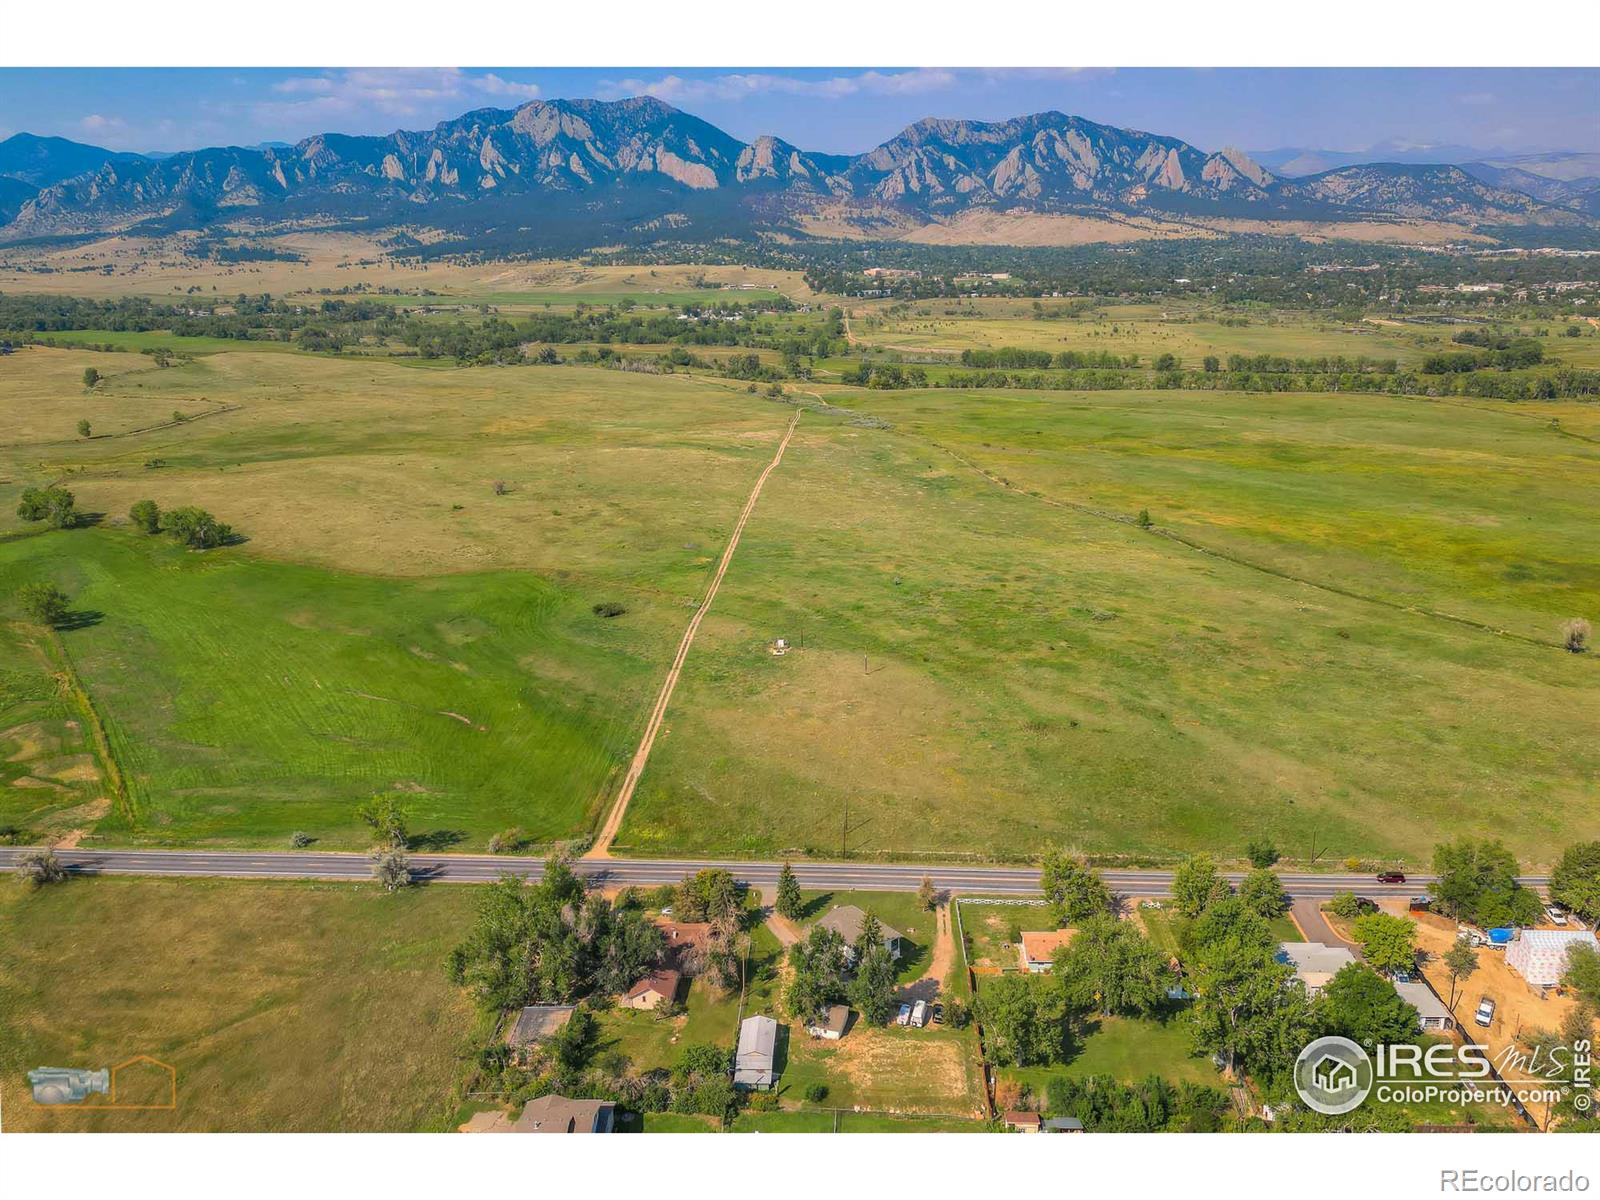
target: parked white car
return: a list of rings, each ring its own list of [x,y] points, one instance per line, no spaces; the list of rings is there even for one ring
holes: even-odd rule
[[[1474,1022],[1481,1027],[1487,1028],[1492,1025],[1496,1009],[1495,1001],[1487,997],[1483,997],[1474,1014]]]
[[[1567,914],[1562,910],[1553,906],[1545,908],[1545,914],[1551,923],[1559,927],[1563,927],[1567,925],[1568,921]]]
[[[927,1003],[923,1000],[917,1000],[913,1008],[910,1019],[910,1024],[920,1029],[926,1025],[927,1015]]]
[[[909,1004],[900,1004],[896,1020],[896,1025],[905,1026],[909,1024],[912,1012],[912,1006]]]

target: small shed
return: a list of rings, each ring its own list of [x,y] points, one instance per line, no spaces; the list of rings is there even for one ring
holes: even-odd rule
[[[735,1061],[734,1082],[736,1087],[747,1090],[768,1090],[775,1085],[777,1077],[775,1066],[778,1022],[769,1016],[755,1015],[741,1021]]]
[[[1007,1129],[1025,1133],[1038,1133],[1043,1131],[1043,1119],[1040,1113],[1024,1110],[1011,1110],[1004,1113],[1002,1120]]]
[[[851,1011],[848,1006],[839,1004],[829,1006],[807,1026],[807,1031],[811,1036],[828,1040],[838,1040],[843,1037],[849,1023]]]

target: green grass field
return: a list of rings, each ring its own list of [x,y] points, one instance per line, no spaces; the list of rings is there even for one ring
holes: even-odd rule
[[[1067,1062],[1059,1066],[1000,1069],[1000,1078],[1026,1086],[1037,1098],[1044,1098],[1051,1077],[1085,1078],[1098,1075],[1109,1076],[1123,1083],[1135,1083],[1154,1074],[1174,1084],[1185,1082],[1221,1087],[1224,1081],[1208,1059],[1193,1053],[1190,1031],[1180,1013],[1166,1019],[1118,1017],[1091,1018],[1081,1040],[1073,1046]]]
[[[1032,857],[1052,839],[1109,859],[1166,861],[1195,848],[1236,858],[1243,828],[1272,837],[1289,858],[1357,856],[1416,863],[1449,833],[1495,833],[1538,866],[1568,841],[1600,832],[1586,784],[1600,767],[1597,659],[1556,648],[1561,621],[1600,613],[1600,569],[1584,550],[1600,496],[1600,445],[1583,439],[1593,405],[1552,405],[1569,437],[1537,418],[1543,407],[1369,396],[1143,392],[865,392],[820,385],[841,411],[811,411],[766,490],[693,651],[616,849],[641,854]],[[304,824],[336,846],[360,839],[340,814],[377,786],[416,789],[416,825],[469,848],[511,823],[547,838],[583,834],[608,795],[683,626],[789,410],[727,381],[567,367],[417,371],[402,363],[223,351],[162,371],[145,356],[31,348],[1,363],[0,533],[22,486],[64,478],[105,526],[0,546],[0,584],[55,577],[101,618],[63,636],[150,816],[134,830],[108,816],[93,837],[260,846]],[[1388,337],[1397,353],[1441,336],[1433,327],[1330,328],[1294,317],[1227,327],[1130,305],[1104,312],[1107,326],[1294,353],[1343,352]],[[250,540],[210,556],[176,555],[127,536],[120,516],[140,497],[207,506]],[[1066,327],[996,307],[953,323]],[[588,609],[615,600],[628,614],[602,623]],[[80,383],[86,364],[108,376],[91,394]],[[767,652],[780,635],[798,647],[781,658]]]
[[[1447,832],[1497,835],[1539,863],[1564,842],[1600,831],[1583,782],[1599,765],[1596,660],[1554,646],[1561,614],[1600,611],[1600,581],[1583,547],[1586,513],[1600,497],[1591,451],[1493,414],[1383,398],[926,393],[831,393],[833,402],[888,418],[893,429],[866,429],[826,414],[807,414],[781,470],[774,474],[686,668],[667,725],[616,846],[634,852],[1029,856],[1050,839],[1094,853],[1163,860],[1198,847],[1236,858],[1243,828],[1269,835],[1290,856],[1358,854],[1421,861]],[[1158,524],[1245,561],[1233,561],[1074,506],[1082,503],[1130,518],[1148,504]],[[1405,609],[1414,602],[1462,614],[1490,631]],[[798,647],[780,659],[767,650],[780,635]],[[1007,488],[934,443],[1017,485]],[[1503,626],[1538,644],[1495,634]]]
[[[116,879],[79,880],[36,891],[10,878],[0,882],[0,1079],[8,1132],[36,1130],[161,1131],[395,1131],[449,1128],[459,1099],[452,1095],[479,1019],[445,977],[443,958],[471,919],[472,889],[423,888],[388,896],[374,886],[224,881]],[[95,1112],[36,1106],[27,1093],[26,1071],[41,1065],[108,1068],[140,1054],[176,1068],[177,1109],[171,1111]]]
[[[96,838],[166,844],[283,844],[294,829],[309,832],[325,849],[361,849],[368,840],[352,809],[376,791],[402,792],[414,835],[437,848],[482,846],[494,831],[518,825],[539,842],[575,835],[584,828],[612,772],[630,751],[635,711],[617,700],[648,684],[650,649],[629,626],[593,616],[585,593],[525,574],[500,573],[398,581],[275,562],[228,549],[201,555],[125,531],[93,529],[50,533],[0,544],[0,592],[46,578],[70,592],[83,626],[62,633],[62,643],[97,700],[133,800],[133,822],[114,811],[98,827]]]
[[[53,727],[6,769],[0,817],[43,833],[90,825],[87,841],[274,846],[301,829],[327,849],[365,846],[351,810],[375,790],[400,790],[426,846],[481,849],[492,832],[515,825],[540,842],[583,835],[629,753],[665,661],[784,411],[690,379],[651,380],[592,370],[427,373],[278,354],[218,354],[163,372],[143,357],[33,348],[4,361],[21,386],[0,395],[0,409],[18,418],[0,457],[0,527],[23,532],[11,509],[22,487],[65,476],[84,510],[107,515],[101,526],[0,540],[0,596],[37,580],[64,586],[79,614],[61,641],[102,715],[135,801],[133,811],[78,823],[93,782],[31,775],[21,758],[50,757],[68,730]],[[131,533],[121,518],[131,502],[149,495],[165,507],[200,502],[243,532],[246,543],[200,555]],[[19,652],[18,687],[31,696],[41,688],[41,634],[18,622],[4,633]],[[0,732],[19,744],[36,731],[38,698],[0,708]],[[97,436],[89,441],[54,437],[64,401],[93,415]],[[80,385],[85,363],[107,376],[91,396]],[[624,615],[607,620],[590,611],[599,602],[623,604]],[[165,426],[173,410],[213,415]]]

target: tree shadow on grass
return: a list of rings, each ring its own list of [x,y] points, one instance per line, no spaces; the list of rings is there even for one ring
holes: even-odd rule
[[[821,893],[805,903],[800,915],[802,921],[808,921],[816,918],[828,910],[832,905],[834,894],[830,891]]]
[[[86,609],[70,611],[54,622],[54,628],[61,632],[69,632],[92,627],[100,623],[104,617],[104,613],[98,610]]]
[[[408,840],[408,848],[414,851],[433,852],[444,851],[466,840],[466,831],[457,829],[441,829],[411,835]]]

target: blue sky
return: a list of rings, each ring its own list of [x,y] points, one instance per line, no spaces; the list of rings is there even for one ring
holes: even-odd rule
[[[526,69],[158,69],[121,69],[0,69],[0,138],[25,129],[128,150],[177,150],[215,144],[293,141],[317,132],[386,133],[398,128],[422,128],[480,106],[513,107],[531,98],[657,96],[746,139],[768,132],[816,151],[855,152],[868,149],[924,115],[994,119],[1055,108],[1103,122],[1177,136],[1208,150],[1232,144],[1256,151],[1290,146],[1361,151],[1380,143],[1468,145],[1482,149],[1600,151],[1600,71],[1589,69],[1061,69]]]

